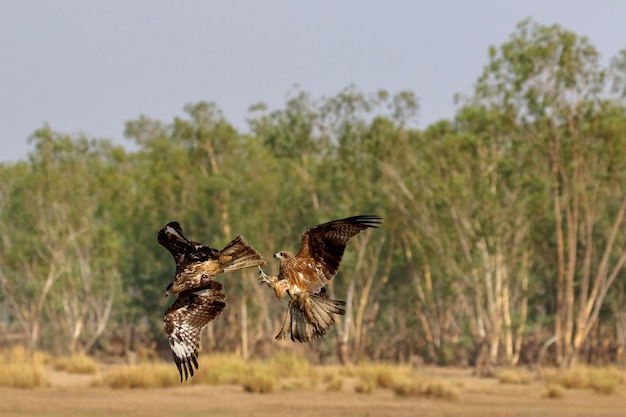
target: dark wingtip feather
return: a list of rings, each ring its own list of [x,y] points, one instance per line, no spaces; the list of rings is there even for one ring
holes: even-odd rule
[[[382,222],[383,218],[377,215],[359,215],[351,218],[352,220],[365,226],[373,228],[377,228]]]
[[[182,365],[184,372],[184,379],[187,380],[188,378],[188,374],[187,363],[186,361],[182,361]]]
[[[186,358],[180,358],[175,354],[173,354],[174,360],[179,372],[181,385],[183,381],[183,373],[185,382],[190,376],[193,377],[194,375],[194,367],[198,370],[198,364],[196,354]]]
[[[191,357],[189,358],[187,358],[187,366],[189,370],[190,376],[193,377],[194,375],[194,368],[192,363],[192,358],[194,359],[193,363],[194,361],[195,363],[195,358]]]
[[[182,376],[183,376],[181,361],[175,353],[173,353],[173,357],[179,373],[180,377],[180,382],[182,385],[183,380]]]

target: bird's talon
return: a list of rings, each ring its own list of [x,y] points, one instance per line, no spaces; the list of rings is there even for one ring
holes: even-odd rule
[[[258,276],[259,281],[259,285],[261,285],[264,283],[268,283],[269,285],[269,280],[263,269],[260,266],[258,267],[259,271],[259,278]]]

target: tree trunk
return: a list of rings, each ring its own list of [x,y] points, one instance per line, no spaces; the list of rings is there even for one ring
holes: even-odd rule
[[[530,255],[528,250],[525,250],[522,256],[522,262],[520,275],[521,283],[521,295],[519,311],[520,309],[520,323],[515,332],[515,344],[513,354],[511,361],[511,365],[516,366],[519,362],[527,318],[528,312],[528,292],[529,278],[528,269],[529,257]]]
[[[249,356],[248,335],[248,325],[247,300],[247,296],[242,296],[240,301],[241,323],[241,355],[244,360],[247,360]]]
[[[338,347],[338,354],[339,360],[342,365],[346,365],[352,362],[350,359],[350,349],[349,342],[352,325],[351,321],[354,292],[354,283],[352,280],[348,287],[348,291],[346,301],[346,307],[343,324],[343,329],[340,331]]]

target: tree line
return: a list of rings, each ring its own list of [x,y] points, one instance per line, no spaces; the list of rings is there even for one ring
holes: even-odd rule
[[[441,364],[469,363],[485,370],[496,364],[551,363],[566,366],[578,361],[624,363],[626,339],[626,157],[626,50],[603,67],[597,49],[586,39],[558,25],[547,26],[525,19],[502,45],[492,48],[472,96],[460,98],[456,115],[418,130],[413,123],[418,112],[418,97],[412,91],[365,93],[352,85],[330,98],[316,98],[304,91],[294,90],[283,109],[271,110],[261,103],[250,107],[247,132],[238,131],[212,102],[185,105],[185,116],[166,122],[142,116],[126,124],[125,135],[134,145],[131,150],[88,135],[57,132],[45,125],[30,138],[33,148],[26,161],[0,164],[0,344],[18,343],[55,352],[124,352],[146,346],[167,353],[161,315],[170,301],[162,296],[175,271],[171,256],[156,241],[156,232],[169,221],[179,220],[189,238],[219,248],[240,233],[267,258],[270,271],[277,268],[270,256],[280,249],[298,250],[301,232],[318,223],[357,214],[381,214],[384,226],[358,235],[349,244],[338,275],[328,288],[332,298],[347,300],[346,311],[329,335],[306,348],[320,361],[415,360]],[[228,295],[227,308],[206,332],[204,350],[235,351],[245,357],[284,347],[272,340],[285,311],[269,289],[258,285],[256,270],[218,276]]]

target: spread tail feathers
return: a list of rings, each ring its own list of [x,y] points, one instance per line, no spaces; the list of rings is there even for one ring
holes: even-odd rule
[[[335,321],[333,314],[338,314],[342,315],[346,313],[341,307],[345,305],[344,301],[327,299],[327,297],[309,293],[304,293],[294,300],[290,301],[283,325],[280,331],[275,338],[278,340],[284,340],[289,336],[292,341],[307,342],[314,340],[325,335],[326,332]]]
[[[220,262],[223,272],[228,272],[251,267],[258,266],[265,266],[266,264],[261,255],[241,236],[236,236],[225,248],[220,251]]]

